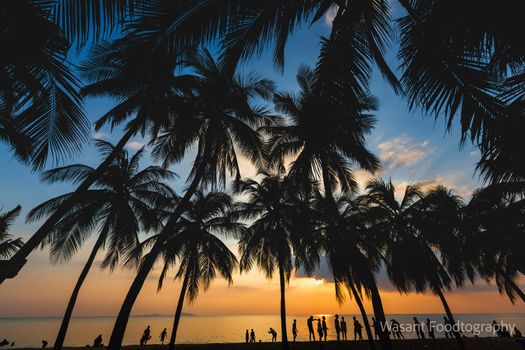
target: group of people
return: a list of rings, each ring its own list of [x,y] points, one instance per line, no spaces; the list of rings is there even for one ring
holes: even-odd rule
[[[151,338],[151,329],[149,324],[143,332],[143,334],[140,340],[140,345],[146,345],[147,343]],[[159,339],[161,344],[163,345],[167,338],[167,330],[165,327],[161,333],[160,332]]]

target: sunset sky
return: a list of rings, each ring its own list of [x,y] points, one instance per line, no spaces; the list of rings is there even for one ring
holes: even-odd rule
[[[377,176],[389,179],[402,188],[411,183],[418,183],[427,189],[438,183],[450,187],[466,200],[480,182],[473,169],[480,154],[469,144],[460,149],[458,128],[446,134],[443,120],[423,116],[419,111],[409,112],[406,101],[395,95],[379,74],[375,74],[370,91],[379,98],[380,108],[376,114],[378,121],[375,129],[368,139],[369,146],[382,160],[383,168]],[[47,249],[31,254],[28,263],[16,279],[7,281],[0,286],[0,317],[45,316],[58,316],[62,314],[74,284],[93,242],[91,239],[69,264],[52,266],[49,261]],[[209,291],[201,293],[195,303],[185,308],[185,312],[200,314],[277,314],[279,306],[278,280],[269,281],[258,271],[254,270],[247,274],[235,277],[233,287],[220,280],[214,282]],[[40,183],[38,175],[14,160],[5,145],[0,144],[0,165],[2,172],[0,207],[3,211],[11,209],[18,204],[22,205],[22,214],[12,229],[11,234],[27,239],[39,225],[24,223],[25,216],[30,209],[45,200],[71,190],[70,186],[61,184],[49,186]],[[294,76],[300,63],[314,65],[318,54],[320,36],[329,34],[330,22],[327,17],[311,27],[307,26],[299,30],[290,38],[286,58],[286,64],[283,75],[273,67],[270,51],[241,65],[244,71],[255,70],[275,80],[280,90],[293,90],[297,88]],[[314,277],[294,276],[287,290],[288,314],[355,313],[359,310],[350,298],[341,307],[334,299],[334,287],[325,268],[320,269]],[[112,273],[93,268],[80,294],[74,315],[116,315],[133,276],[133,272],[118,270]],[[506,296],[499,295],[496,288],[481,281],[474,286],[468,285],[462,290],[448,293],[448,298],[453,311],[457,313],[525,312],[525,304],[512,305]],[[381,293],[387,313],[443,313],[439,299],[431,295],[402,295],[380,277]],[[157,268],[150,276],[134,309],[133,314],[171,314],[175,308],[180,282],[167,283],[161,292],[156,292]],[[113,103],[109,100],[88,100],[85,107],[90,121],[98,119]],[[93,147],[87,144],[82,153],[67,163],[77,162],[97,165],[98,157]],[[172,184],[179,193],[184,187],[184,180],[191,162],[189,158],[173,168],[182,179]],[[119,131],[106,129],[92,135],[114,142],[120,137]],[[144,140],[136,138],[126,146],[130,152],[143,147]],[[244,160],[242,176],[254,176],[254,170]],[[361,186],[372,175],[357,170],[356,174]],[[397,67],[394,46],[387,56],[392,68]],[[234,242],[229,242],[233,250],[238,251]],[[373,312],[367,301],[365,305],[368,312]],[[97,268],[102,258],[101,253],[97,260]],[[143,165],[148,166],[149,160],[145,159]]]

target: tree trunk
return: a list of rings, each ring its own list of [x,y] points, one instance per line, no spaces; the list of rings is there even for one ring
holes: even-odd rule
[[[375,349],[375,345],[374,338],[366,312],[360,296],[354,284],[353,283],[349,283],[352,294],[358,306],[362,316],[365,328],[369,342],[370,349],[373,350]]]
[[[381,346],[382,350],[391,350],[392,348],[390,338],[388,333],[386,319],[381,299],[377,286],[374,282],[369,288],[371,292],[372,303],[376,320],[378,324],[381,328],[378,333],[380,338]]]
[[[448,318],[451,324],[455,326],[456,322],[449,306],[441,289],[439,287],[436,291],[436,293],[439,297],[442,303]],[[458,332],[452,331],[455,337],[457,342],[460,349],[463,350],[465,349],[465,346],[461,337],[461,334]]]
[[[145,281],[155,262],[157,257],[161,251],[165,240],[171,233],[171,231],[177,222],[180,216],[184,211],[199,184],[202,177],[202,172],[198,172],[189,187],[184,196],[179,203],[163,229],[159,235],[159,237],[152,247],[150,251],[145,257],[129,290],[124,300],[116,320],[114,326],[108,346],[108,350],[120,350],[127,325],[132,308],[140,292]]]
[[[176,339],[176,335],[180,319],[182,312],[184,301],[186,293],[189,275],[187,270],[184,277],[178,302],[174,318],[173,326],[169,344],[169,350],[174,350]]]
[[[61,324],[57,337],[54,344],[54,350],[61,350],[65,339],[69,324],[74,308],[79,292],[87,276],[96,256],[106,237],[106,231],[108,230],[104,229],[105,232],[101,232],[80,274],[77,281],[70,298],[64,315]]]
[[[283,266],[279,266],[280,288],[280,308],[281,322],[282,344],[282,349],[287,349],[288,347],[287,327],[286,324],[286,315],[285,294],[286,282],[285,277],[285,273],[282,267]]]
[[[0,269],[0,285],[6,278],[13,278],[24,265],[27,257],[34,249],[38,247],[49,234],[54,227],[63,216],[73,205],[77,203],[79,199],[102,174],[121,151],[129,140],[136,132],[136,128],[130,128],[124,135],[111,153],[107,157],[78,187],[75,191],[44,223],[9,260],[9,268],[4,269]]]

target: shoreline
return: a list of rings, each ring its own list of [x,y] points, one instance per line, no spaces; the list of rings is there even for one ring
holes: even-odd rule
[[[525,338],[464,338],[464,342],[467,350],[521,350],[525,349]],[[188,350],[210,350],[214,349],[223,350],[247,350],[251,349],[262,350],[277,350],[281,348],[281,343],[262,342],[253,344],[239,343],[218,343],[196,344],[177,344],[175,349]],[[421,349],[436,350],[454,350],[458,348],[455,339],[438,338],[433,340],[429,339],[422,340],[416,339],[396,340],[392,340],[393,349],[402,350],[417,350]],[[300,350],[298,349],[313,350],[364,350],[369,349],[369,345],[367,341],[332,341],[318,342],[289,342],[289,349]],[[143,346],[139,345],[130,345],[122,346],[122,350],[166,350],[168,345],[152,344]],[[63,350],[76,350],[95,349],[90,346],[82,347],[64,347]],[[36,350],[41,348],[15,348],[18,350]],[[376,340],[376,349],[381,349],[380,343]],[[107,347],[95,348],[102,350],[106,350]],[[9,349],[7,346],[1,349]]]

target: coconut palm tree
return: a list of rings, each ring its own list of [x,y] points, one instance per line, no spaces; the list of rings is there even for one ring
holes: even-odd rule
[[[250,270],[255,264],[263,271],[268,279],[272,279],[276,270],[279,276],[281,329],[283,347],[288,348],[288,342],[286,320],[286,285],[289,281],[294,266],[292,259],[296,256],[296,268],[304,264],[307,270],[313,262],[307,258],[303,251],[302,243],[308,231],[304,231],[298,228],[305,226],[299,222],[299,216],[307,220],[300,210],[299,202],[290,191],[291,189],[281,174],[275,175],[260,173],[260,181],[245,179],[237,182],[235,186],[241,195],[247,196],[246,201],[237,203],[231,216],[252,222],[244,231],[239,241],[239,250],[241,254],[240,265],[241,272]]]
[[[18,216],[20,214],[21,208],[19,205],[10,211],[4,213],[0,213],[0,258],[8,258],[18,250],[23,244],[21,238],[13,239],[8,231],[13,222]]]
[[[451,224],[447,222],[443,223],[444,218],[438,216],[446,210],[453,210],[458,216],[460,205],[457,198],[447,195],[448,199],[447,205],[454,204],[451,208],[430,208],[430,200],[426,201],[418,187],[413,185],[407,186],[401,200],[396,200],[395,189],[391,182],[386,183],[382,180],[373,180],[368,183],[367,190],[364,200],[367,206],[366,214],[370,224],[370,230],[383,237],[385,244],[384,256],[389,276],[395,286],[401,291],[405,293],[413,289],[417,292],[422,293],[429,289],[440,298],[448,318],[455,325],[454,317],[444,295],[444,290],[452,289],[452,277],[445,267],[448,261],[444,263],[436,256],[434,248],[442,248],[441,244],[445,244],[446,240],[438,235],[449,235],[453,233],[445,229],[455,230],[457,222]],[[462,270],[457,268],[453,270],[456,284],[461,285],[463,279]],[[454,333],[459,345],[463,350],[464,346],[459,333]],[[451,251],[444,253],[445,259],[458,254]],[[429,195],[435,202],[437,194],[440,190]],[[432,209],[437,214],[432,216]],[[439,227],[431,227],[435,223]],[[450,266],[455,266],[450,261]]]
[[[184,195],[173,212],[169,217],[160,236],[144,259],[123,303],[115,324],[109,344],[110,349],[119,349],[131,310],[146,278],[161,250],[163,241],[171,235],[178,221],[196,190],[200,187],[222,187],[225,183],[228,175],[240,179],[239,153],[246,157],[257,166],[262,165],[264,145],[262,136],[254,129],[268,123],[270,119],[266,108],[252,106],[253,98],[269,99],[273,91],[273,83],[255,73],[250,74],[245,77],[237,76],[228,71],[221,62],[216,62],[207,50],[202,50],[189,62],[194,74],[186,76],[189,88],[181,94],[187,102],[188,108],[175,115],[170,126],[162,133],[156,141],[153,153],[157,159],[162,159],[165,166],[178,162],[183,158],[187,150],[195,146],[196,156],[188,179],[190,183]]]
[[[232,204],[232,198],[225,193],[219,192],[204,193],[198,190],[182,215],[175,232],[164,244],[162,253],[163,267],[159,280],[159,291],[169,269],[178,263],[178,269],[176,275],[176,279],[182,279],[182,285],[176,311],[174,317],[173,327],[168,349],[173,350],[176,340],[177,330],[186,297],[190,303],[196,300],[200,290],[207,290],[213,280],[218,274],[230,283],[233,283],[232,274],[237,268],[237,259],[227,246],[218,236],[237,237],[240,233],[244,225],[229,219],[228,210]],[[157,239],[161,236],[153,236],[150,241]]]
[[[99,251],[105,249],[107,253],[102,263],[103,268],[108,267],[112,270],[117,266],[121,258],[127,256],[139,243],[139,232],[157,228],[159,220],[158,209],[171,203],[174,192],[163,182],[174,178],[174,173],[156,166],[150,166],[140,171],[139,162],[145,151],[142,149],[129,157],[126,151],[122,151],[95,183],[95,188],[88,190],[55,226],[49,238],[51,245],[51,258],[53,262],[68,261],[95,231],[98,235],[96,241],[75,285],[64,315],[61,326],[54,345],[55,350],[62,349],[69,324],[79,292]],[[75,164],[48,170],[41,176],[47,183],[64,182],[79,183],[96,171],[93,167],[81,164]],[[51,199],[35,207],[28,215],[28,221],[35,221],[52,213],[66,200],[75,194],[69,193]],[[104,155],[114,151],[114,146],[107,142],[98,140],[97,144],[100,153]]]

